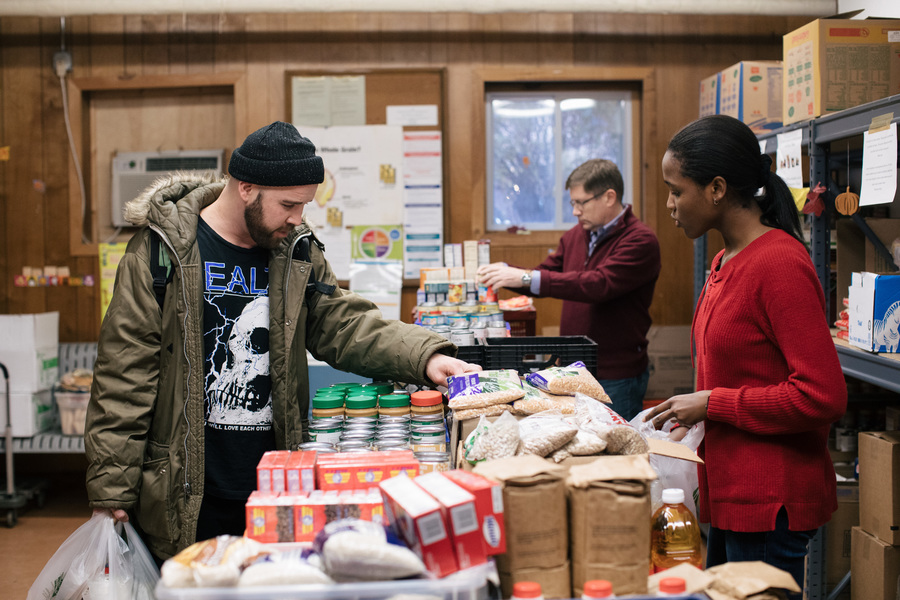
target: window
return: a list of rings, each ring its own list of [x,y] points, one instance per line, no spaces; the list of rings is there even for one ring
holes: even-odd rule
[[[625,203],[632,203],[632,147],[637,133],[633,131],[631,91],[567,91],[553,92],[495,91],[486,93],[487,161],[487,231],[500,231],[516,226],[534,230],[568,230],[575,222],[569,203],[569,192],[564,189],[566,178],[575,167],[592,158],[605,158],[618,164],[625,182]]]

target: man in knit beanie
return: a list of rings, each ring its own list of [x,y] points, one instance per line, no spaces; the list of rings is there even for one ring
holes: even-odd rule
[[[177,175],[158,182],[126,207],[126,214],[139,229],[118,266],[115,292],[102,325],[85,433],[89,500],[95,511],[109,511],[118,521],[134,518],[150,551],[160,563],[194,542],[225,534],[242,535],[249,526],[244,505],[257,486],[256,467],[265,452],[296,449],[308,439],[309,387],[307,352],[338,369],[371,378],[429,386],[447,385],[449,377],[481,369],[455,358],[455,345],[422,327],[384,320],[375,304],[340,288],[321,245],[302,216],[324,178],[324,166],[312,143],[291,124],[277,121],[250,134],[231,155],[228,179]],[[159,268],[166,260],[173,265],[168,278]]]

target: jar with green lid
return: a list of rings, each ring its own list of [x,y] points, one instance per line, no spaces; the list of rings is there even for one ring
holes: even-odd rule
[[[375,396],[369,395],[349,395],[345,401],[345,416],[349,419],[359,417],[376,417],[377,413],[377,400]]]
[[[446,435],[446,429],[442,426],[422,426],[412,430],[410,436],[410,447],[415,452],[430,451],[443,452],[447,452]]]
[[[360,389],[365,391],[374,390],[378,396],[394,393],[394,385],[389,382],[370,382],[362,385]]]
[[[381,396],[378,400],[378,410],[379,416],[395,416],[408,415],[410,411],[410,399],[409,395],[403,394],[390,394]]]
[[[312,418],[315,419],[338,417],[343,418],[344,414],[344,399],[342,396],[328,395],[323,396],[317,396],[312,399]]]
[[[443,395],[439,392],[435,390],[421,390],[410,395],[410,410],[413,415],[425,415],[436,414],[443,415],[444,410],[443,401]]]

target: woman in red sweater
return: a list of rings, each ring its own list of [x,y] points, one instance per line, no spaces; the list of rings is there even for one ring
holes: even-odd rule
[[[830,425],[845,412],[848,393],[825,314],[824,295],[802,237],[797,209],[785,181],[770,171],[771,157],[760,153],[757,138],[745,124],[730,117],[718,115],[696,120],[674,135],[661,164],[668,191],[667,207],[676,223],[692,240],[714,229],[722,234],[725,248],[712,260],[711,271],[696,308],[692,326],[692,344],[698,392],[670,398],[647,415],[659,429],[669,418],[688,426],[705,420],[706,436],[698,451],[705,464],[699,466],[700,521],[709,523],[707,567],[730,561],[761,560],[791,573],[802,589],[807,542],[837,507],[834,469],[826,446]]]

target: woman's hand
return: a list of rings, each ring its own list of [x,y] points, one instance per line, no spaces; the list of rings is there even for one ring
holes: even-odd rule
[[[694,393],[674,396],[656,406],[647,413],[644,418],[644,422],[651,421],[656,430],[660,430],[667,421],[673,419],[680,425],[690,427],[706,419],[708,402],[711,391],[707,390]]]

